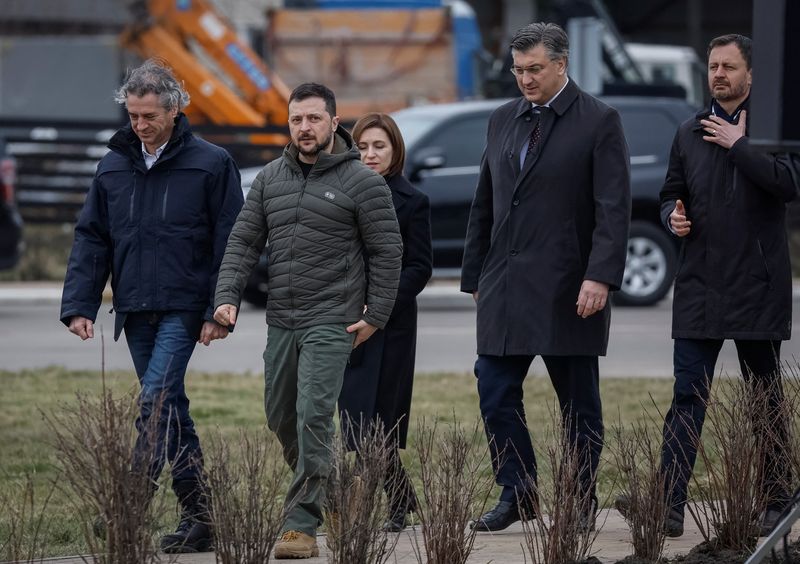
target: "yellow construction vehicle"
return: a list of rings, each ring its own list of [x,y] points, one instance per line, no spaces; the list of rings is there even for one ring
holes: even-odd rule
[[[122,45],[145,58],[156,58],[166,61],[184,83],[193,101],[186,111],[194,123],[210,123],[218,125],[258,127],[271,125],[285,127],[288,119],[287,108],[289,89],[265,64],[261,58],[239,39],[229,22],[224,18],[205,0],[135,0],[128,3],[134,22],[123,32]],[[249,142],[264,144],[284,142],[286,137],[274,134],[249,135]]]

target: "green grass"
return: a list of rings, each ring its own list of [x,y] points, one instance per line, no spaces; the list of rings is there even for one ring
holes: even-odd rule
[[[53,413],[74,402],[76,391],[96,393],[102,388],[100,372],[75,372],[55,367],[43,370],[0,373],[0,457],[0,497],[14,488],[26,474],[34,474],[37,496],[43,496],[57,477],[58,460],[48,435],[44,414]],[[240,429],[260,430],[264,428],[263,382],[261,377],[228,374],[189,373],[187,377],[187,390],[192,403],[192,412],[201,438],[216,431],[233,440]],[[471,374],[428,374],[418,376],[415,382],[408,450],[403,455],[412,476],[419,476],[414,449],[415,433],[419,417],[447,424],[456,419],[469,431],[477,423],[479,411],[475,379]],[[671,379],[616,379],[610,378],[600,381],[607,431],[619,421],[624,425],[637,420],[649,420],[655,431],[661,424],[651,402],[665,413],[671,398]],[[45,540],[49,556],[84,553],[80,521],[86,515],[78,515],[62,487],[64,482],[62,477],[49,506],[50,523]],[[556,400],[548,377],[528,377],[525,387],[527,419],[535,442],[546,439],[546,430],[553,426],[551,416]],[[107,384],[118,395],[136,391],[134,372],[118,371],[106,373]],[[608,461],[602,464],[599,479],[599,500],[608,501],[615,483],[616,472]],[[0,514],[0,547],[8,524],[6,514]],[[474,438],[478,445],[485,446],[484,434],[478,433]],[[161,522],[163,528],[172,523],[171,512]]]
[[[56,224],[50,225],[28,224],[24,226],[23,237],[25,244],[25,250],[19,262],[14,269],[0,272],[0,282],[15,281],[63,281],[69,256],[74,238],[73,225],[69,224]]]

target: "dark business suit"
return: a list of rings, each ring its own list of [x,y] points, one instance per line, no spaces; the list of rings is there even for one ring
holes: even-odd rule
[[[390,188],[403,242],[402,268],[394,308],[384,329],[376,331],[369,339],[353,351],[345,374],[339,402],[343,433],[352,449],[356,446],[362,420],[365,425],[379,420],[395,445],[392,451],[394,458],[386,484],[387,493],[398,493],[406,497],[411,495],[403,469],[397,456],[397,448],[405,448],[412,394],[415,359],[417,316],[416,297],[424,288],[432,274],[430,207],[428,196],[416,189],[400,174],[386,179]]]
[[[477,305],[477,373],[481,410],[493,455],[504,455],[495,465],[497,481],[503,488],[500,501],[510,501],[531,488],[525,477],[536,479],[536,462],[524,416],[521,386],[534,355],[542,355],[556,391],[569,432],[594,473],[602,447],[603,428],[596,357],[606,353],[610,320],[610,306],[585,319],[576,314],[576,302],[584,279],[607,284],[611,290],[619,289],[625,265],[630,212],[629,156],[618,112],[582,91],[571,81],[541,114],[541,142],[520,167],[520,153],[531,131],[531,104],[522,97],[499,107],[490,118],[486,148],[469,221],[462,272],[461,291],[480,293]],[[583,484],[594,498],[594,479],[584,472]]]

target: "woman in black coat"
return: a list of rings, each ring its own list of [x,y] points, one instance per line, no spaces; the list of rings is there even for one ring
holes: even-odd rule
[[[414,375],[417,317],[416,298],[431,277],[432,265],[430,206],[428,197],[410,184],[402,174],[405,157],[405,147],[398,127],[390,116],[380,113],[370,113],[358,120],[353,129],[353,136],[365,164],[384,177],[390,189],[402,236],[403,248],[402,268],[396,300],[391,316],[384,329],[376,331],[368,340],[353,351],[344,378],[339,404],[343,435],[347,438],[350,447],[354,448],[360,433],[379,421],[390,440],[391,458],[384,486],[389,502],[389,518],[384,526],[387,531],[397,532],[405,528],[407,514],[417,508],[413,489],[400,460],[398,449],[405,449]]]

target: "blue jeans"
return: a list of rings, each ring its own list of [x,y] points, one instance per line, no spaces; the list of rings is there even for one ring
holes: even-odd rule
[[[124,326],[126,339],[141,387],[139,399],[140,413],[135,423],[138,433],[133,464],[136,470],[146,465],[149,477],[156,482],[166,461],[170,463],[173,480],[199,480],[202,475],[202,453],[193,421],[189,413],[189,400],[186,395],[184,383],[185,371],[199,335],[199,328],[202,323],[202,312],[139,312],[128,314]],[[150,420],[155,416],[157,421]]]

